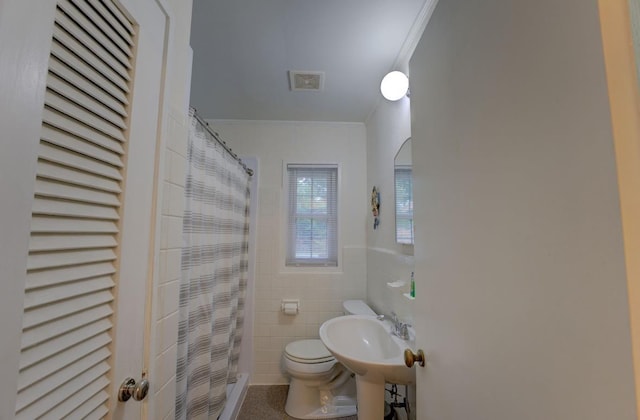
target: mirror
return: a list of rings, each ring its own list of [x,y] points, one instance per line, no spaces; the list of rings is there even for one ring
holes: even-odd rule
[[[414,244],[413,209],[412,169],[411,137],[409,138],[401,146],[394,159],[395,208],[396,218],[396,242],[400,244]]]

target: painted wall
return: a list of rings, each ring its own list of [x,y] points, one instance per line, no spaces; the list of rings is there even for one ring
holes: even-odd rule
[[[395,201],[394,158],[402,145],[411,135],[410,94],[396,102],[389,101],[380,96],[378,102],[366,121],[367,137],[367,184],[370,192],[375,185],[381,194],[380,224],[377,230],[372,229],[373,219],[370,214],[367,230],[367,300],[376,312],[389,315],[393,311],[403,320],[413,323],[413,303],[402,295],[409,290],[410,275],[414,268],[413,246],[397,244],[395,230]],[[393,65],[389,70],[400,70],[409,76],[411,90],[411,76],[409,72],[409,60],[431,16],[437,0],[426,0],[412,25]],[[386,283],[405,281],[407,286],[391,290]],[[419,290],[420,279],[415,280]]]
[[[318,338],[318,328],[325,320],[342,314],[341,302],[346,299],[364,299],[366,295],[366,275],[365,226],[368,222],[368,194],[366,186],[366,145],[364,124],[354,123],[320,123],[253,121],[210,121],[212,128],[241,156],[254,156],[259,160],[258,193],[257,220],[257,262],[255,283],[254,358],[253,384],[270,384],[289,383],[281,368],[281,360],[284,348],[289,342],[306,338]],[[283,203],[283,163],[337,163],[339,167],[339,219],[342,263],[339,269],[285,269],[284,264],[283,246],[285,211]],[[296,316],[286,316],[280,312],[282,298],[300,299],[300,313]]]
[[[380,224],[374,231],[371,212],[369,213],[367,229],[367,301],[377,313],[389,314],[395,311],[403,320],[412,321],[412,302],[403,297],[403,292],[408,292],[408,285],[411,271],[413,271],[413,247],[395,243],[395,205],[394,158],[404,141],[411,137],[410,126],[410,99],[406,97],[396,102],[390,102],[382,98],[366,124],[367,130],[367,181],[369,192],[376,185],[381,195]],[[406,281],[407,287],[396,289],[389,289],[387,282]]]
[[[420,336],[429,361],[428,369],[419,371],[417,410],[421,419],[636,419],[629,321],[629,313],[616,172],[597,3],[580,0],[555,1],[499,0],[481,1],[441,0],[411,61],[413,145],[416,213],[416,273],[420,282]]]
[[[389,315],[394,311],[400,319],[413,325],[414,301],[406,299],[403,294],[409,291],[410,274],[414,269],[413,246],[397,244],[395,230],[395,201],[394,158],[403,144],[411,135],[410,106],[410,98],[406,97],[396,102],[390,102],[381,97],[375,109],[366,122],[367,136],[367,180],[368,192],[376,185],[381,196],[380,223],[377,229],[373,230],[373,218],[370,211],[367,220],[367,302],[377,313]],[[410,386],[408,392],[411,406],[415,406],[415,386]],[[397,288],[389,288],[386,283],[405,281],[407,286]],[[398,416],[402,419],[406,418],[404,410],[398,409]],[[406,64],[398,69],[408,73]],[[410,418],[415,418],[414,412]]]

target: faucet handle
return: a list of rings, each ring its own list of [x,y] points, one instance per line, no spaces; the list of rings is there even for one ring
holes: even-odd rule
[[[402,323],[400,324],[399,333],[399,337],[405,340],[407,340],[411,337],[410,336],[408,328],[410,327],[410,325],[406,323]]]

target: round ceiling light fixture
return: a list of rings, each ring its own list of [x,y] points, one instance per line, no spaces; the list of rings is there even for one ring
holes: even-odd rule
[[[407,94],[409,83],[408,77],[403,73],[399,71],[392,71],[385,76],[382,81],[380,87],[381,93],[387,100],[394,101],[399,100]]]

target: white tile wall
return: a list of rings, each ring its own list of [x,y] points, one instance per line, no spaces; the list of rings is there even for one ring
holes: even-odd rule
[[[159,285],[158,288],[157,298],[156,302],[158,306],[158,319],[162,319],[169,316],[178,310],[178,299],[175,298],[179,295],[180,280],[174,280],[167,283]]]
[[[410,275],[414,268],[414,260],[413,256],[404,255],[387,249],[369,248],[367,254],[368,281],[367,286],[367,298],[370,304],[377,313],[390,314],[392,310],[402,319],[413,324],[413,302],[402,295],[409,290]],[[402,288],[388,288],[387,283],[396,281],[406,281],[406,286]],[[416,279],[416,293],[419,292],[420,279]]]
[[[187,129],[185,116],[176,111],[171,111],[167,120],[167,138],[165,154],[165,164],[163,176],[161,220],[158,283],[154,292],[155,300],[155,314],[154,349],[153,353],[155,356],[152,382],[155,393],[153,400],[153,418],[174,418],[177,348],[179,287],[181,275],[180,263],[182,242],[182,215],[184,207],[184,193],[187,140]]]
[[[214,126],[238,153],[260,158],[259,194],[258,215],[255,295],[254,366],[252,384],[275,384],[289,382],[281,367],[282,350],[289,342],[304,338],[317,338],[319,326],[326,320],[342,314],[341,302],[346,299],[367,299],[376,310],[387,313],[393,310],[410,319],[410,304],[398,293],[387,288],[385,283],[409,274],[413,265],[413,259],[392,250],[366,248],[365,239],[370,228],[368,208],[364,138],[362,127],[346,124],[226,122],[213,122]],[[281,181],[283,160],[303,162],[310,155],[322,160],[342,163],[342,188],[348,191],[345,195],[352,199],[348,207],[353,209],[343,217],[343,226],[348,227],[348,234],[343,235],[342,266],[339,272],[284,272],[280,260],[281,214]],[[166,384],[175,378],[175,368],[169,361],[175,357],[175,338],[177,334],[177,294],[180,276],[181,220],[183,205],[186,140],[186,125],[174,114],[170,119],[164,175],[159,284],[157,291],[156,347],[158,365],[163,364],[161,383],[156,395],[166,391]],[[279,311],[282,298],[300,298],[301,312],[296,317],[285,316]],[[317,151],[317,138],[323,138],[322,149],[332,149],[331,154]]]
[[[175,418],[174,410],[175,408],[176,384],[175,374],[171,379],[156,392],[155,401],[155,406],[154,408],[156,417],[161,414],[163,415],[155,418]]]
[[[368,194],[366,184],[366,163],[365,132],[363,124],[229,121],[209,121],[215,130],[242,156],[256,156],[260,160],[258,202],[257,235],[254,332],[254,361],[253,384],[276,384],[289,383],[281,367],[281,360],[284,348],[289,342],[306,338],[318,338],[318,327],[326,320],[342,314],[342,301],[348,299],[366,299],[366,218],[368,210]],[[341,212],[342,264],[339,270],[288,271],[283,267],[282,246],[282,175],[283,161],[301,163],[339,163],[341,172]],[[295,316],[284,315],[281,311],[282,298],[300,299],[300,313]]]
[[[156,359],[154,381],[161,387],[165,386],[168,383],[175,378],[176,371],[177,350],[177,346],[170,346],[167,350],[159,355]]]

